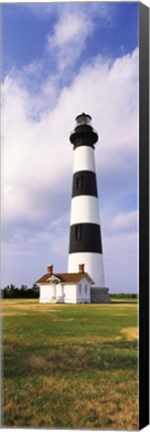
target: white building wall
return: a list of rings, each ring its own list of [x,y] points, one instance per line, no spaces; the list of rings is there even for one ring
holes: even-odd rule
[[[76,253],[73,253],[69,254],[68,261],[68,272],[78,272],[78,267],[81,262],[85,265],[85,270],[93,280],[94,281],[94,285],[92,285],[92,286],[104,288],[105,286],[104,274],[103,259],[103,255],[98,253],[90,252],[80,252]]]
[[[40,303],[48,303],[52,300],[54,293],[54,286],[49,284],[44,284],[46,285],[40,285],[40,297],[39,299]]]
[[[64,284],[64,302],[67,303],[77,303],[77,293],[76,284],[72,285],[74,284],[68,285],[70,284],[66,284],[65,286]]]
[[[83,278],[80,282],[79,284],[68,284],[64,285],[58,284],[48,284],[40,285],[40,295],[39,302],[42,303],[50,303],[54,301],[55,298],[57,302],[64,303],[74,303],[72,304],[81,303],[90,303],[90,288],[91,286],[89,282],[86,278]]]
[[[40,286],[40,299],[39,299],[41,303],[48,303],[56,299],[56,300],[61,302],[64,301],[63,295],[64,289],[62,285],[60,284],[52,284],[48,283],[50,284],[45,284]]]

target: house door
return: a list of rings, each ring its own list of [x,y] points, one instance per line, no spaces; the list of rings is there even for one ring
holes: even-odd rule
[[[53,297],[55,300],[56,296],[56,284],[54,284],[53,287]]]

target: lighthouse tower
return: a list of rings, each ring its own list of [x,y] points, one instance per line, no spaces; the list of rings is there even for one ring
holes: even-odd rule
[[[86,271],[94,281],[94,284],[91,288],[91,301],[107,303],[109,302],[108,288],[105,288],[105,284],[103,262],[103,256],[101,230],[99,215],[99,211],[98,194],[96,176],[94,153],[95,145],[98,140],[98,135],[91,125],[91,116],[87,114],[83,113],[76,117],[76,126],[70,136],[70,140],[73,145],[74,152],[73,169],[73,181],[72,190],[71,211],[70,234],[69,254],[68,263],[68,272],[77,272],[79,264],[83,263]]]

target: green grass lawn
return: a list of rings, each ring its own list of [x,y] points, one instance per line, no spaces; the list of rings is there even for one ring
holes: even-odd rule
[[[3,300],[3,352],[4,356],[3,375],[3,427],[10,427],[98,429],[121,429],[132,430],[138,429],[138,384],[137,363],[138,357],[137,334],[137,318],[138,308],[137,304],[131,304],[87,305],[49,305],[39,304],[37,300],[12,300]]]

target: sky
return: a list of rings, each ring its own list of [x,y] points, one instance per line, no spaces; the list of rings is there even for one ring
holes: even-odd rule
[[[138,34],[138,2],[82,2],[48,3],[20,3],[2,4],[2,113],[1,117],[2,131],[2,164],[1,184],[2,194],[2,287],[12,283],[18,287],[25,283],[30,288],[35,281],[45,273],[48,264],[54,264],[54,272],[67,272],[68,258],[71,197],[72,189],[73,149],[68,137],[75,125],[75,117],[83,111],[92,116],[92,124],[99,134],[99,140],[96,146],[95,155],[103,249],[104,267],[106,284],[111,293],[124,292],[138,292],[138,155],[139,141],[138,130],[139,114],[138,101],[139,79],[138,75],[139,65]]]

